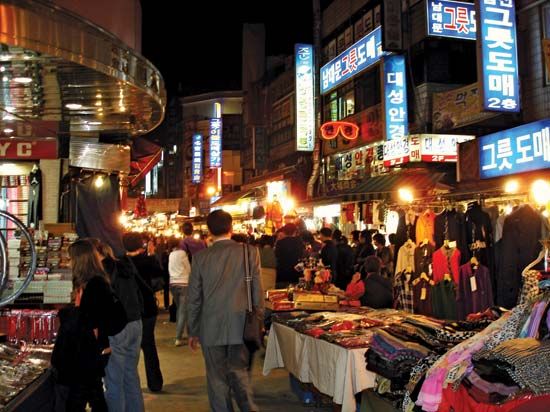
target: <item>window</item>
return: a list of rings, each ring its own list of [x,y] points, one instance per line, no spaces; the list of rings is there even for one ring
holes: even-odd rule
[[[542,20],[543,38],[550,39],[550,6],[546,6],[542,8]],[[548,57],[544,55],[545,51],[543,49],[543,55],[542,59],[543,63],[543,67],[545,71],[545,85],[550,87],[550,67],[547,67],[550,62],[547,62]]]

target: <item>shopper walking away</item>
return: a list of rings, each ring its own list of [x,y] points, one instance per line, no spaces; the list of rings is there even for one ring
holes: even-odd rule
[[[168,268],[170,275],[170,290],[172,294],[173,300],[177,307],[176,318],[176,333],[175,346],[182,346],[187,338],[187,298],[189,278],[191,267],[187,251],[178,248],[176,243],[171,242],[170,245],[173,249],[169,256]]]
[[[375,254],[381,261],[381,273],[389,278],[393,277],[394,260],[392,255],[391,250],[386,244],[386,240],[383,234],[378,233],[373,236],[373,240],[375,248]]]
[[[301,274],[294,268],[305,255],[305,246],[301,238],[297,236],[297,227],[293,224],[286,224],[281,230],[280,236],[275,245],[276,267],[276,288],[286,288],[291,283],[297,283]]]
[[[376,309],[389,308],[393,308],[393,290],[391,281],[388,278],[381,275],[381,262],[379,258],[375,256],[369,256],[366,260],[362,271],[362,275],[364,286],[364,292],[360,297],[362,306],[367,306]]]
[[[64,308],[60,312],[61,325],[52,356],[52,364],[56,381],[56,411],[84,412],[89,403],[92,412],[107,412],[107,406],[103,392],[102,378],[107,357],[110,351],[108,338],[121,332],[126,325],[126,314],[114,295],[98,255],[92,243],[84,240],[79,240],[69,247],[69,253],[73,275],[73,284],[75,292],[75,307]]]
[[[338,261],[338,251],[334,242],[332,238],[333,234],[332,229],[324,227],[320,231],[320,239],[323,244],[320,255],[323,265],[330,267],[332,275],[332,279],[333,283],[338,281],[337,267]]]
[[[115,257],[110,246],[97,239],[88,239],[93,243],[101,258],[104,268],[110,279],[113,290],[121,302],[126,312],[128,322],[124,329],[118,334],[109,338],[111,353],[105,372],[105,396],[110,411],[119,412],[144,411],[144,403],[138,371],[138,367],[142,337],[142,315],[144,308],[142,295],[137,279],[138,275],[135,267],[129,257],[123,255],[119,260]]]
[[[195,238],[193,224],[190,222],[185,222],[183,225],[183,232],[185,236],[181,243],[181,249],[186,251],[190,255],[190,260],[192,263],[192,256],[196,253],[206,248],[206,243],[200,238],[202,237]]]
[[[158,310],[157,303],[153,286],[154,281],[162,278],[162,270],[158,262],[154,256],[147,256],[142,237],[137,233],[128,233],[123,236],[123,243],[129,257],[137,270],[137,278],[143,298],[144,308],[142,318],[143,331],[142,336],[141,347],[143,351],[147,382],[148,388],[153,392],[162,391],[163,381],[156,345],[154,333]]]
[[[253,398],[248,371],[249,354],[243,338],[247,304],[245,281],[245,246],[231,240],[232,220],[231,215],[221,210],[216,210],[207,217],[207,224],[214,242],[211,247],[194,255],[189,285],[188,302],[189,326],[189,346],[196,351],[200,340],[205,361],[210,408],[214,412],[224,412],[233,411],[231,395],[232,392],[241,411],[247,412],[259,410]],[[248,247],[250,267],[250,273],[252,277],[252,295],[253,305],[263,310],[263,294],[260,276],[259,256],[256,248]]]

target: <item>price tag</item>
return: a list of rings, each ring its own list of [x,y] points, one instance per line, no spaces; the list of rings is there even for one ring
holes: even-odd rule
[[[426,300],[427,294],[427,290],[424,286],[421,290],[421,294],[420,299],[422,301]]]
[[[472,293],[477,291],[477,284],[475,276],[471,276],[470,279],[470,285]]]

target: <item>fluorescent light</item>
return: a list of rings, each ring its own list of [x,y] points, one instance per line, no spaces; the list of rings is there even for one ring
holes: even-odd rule
[[[96,100],[95,106],[99,106],[98,107],[102,105],[102,103],[99,99],[97,102]]]
[[[83,105],[76,103],[68,103],[70,104],[66,104],[65,107],[71,110],[77,110],[83,107],[81,106]]]
[[[10,128],[6,128],[2,131],[6,134],[10,134],[14,132],[14,130]]]
[[[32,78],[28,77],[14,77],[13,80],[14,82],[22,84],[28,84],[32,82]]]
[[[91,121],[90,120],[89,125],[100,125],[103,123],[99,121]]]

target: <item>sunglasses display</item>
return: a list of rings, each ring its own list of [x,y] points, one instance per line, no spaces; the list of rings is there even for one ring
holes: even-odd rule
[[[359,127],[355,124],[347,122],[335,121],[333,122],[327,122],[321,126],[321,134],[324,139],[331,140],[335,138],[340,134],[347,140],[353,140],[357,139],[359,132]]]

